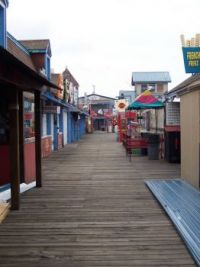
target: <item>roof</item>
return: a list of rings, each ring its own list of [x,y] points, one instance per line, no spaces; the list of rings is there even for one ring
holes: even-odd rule
[[[51,80],[55,85],[56,83],[57,85],[58,81],[60,74],[52,73],[51,76]]]
[[[132,75],[132,85],[134,85],[138,83],[154,83],[161,82],[166,83],[171,82],[171,80],[169,72],[133,72]]]
[[[93,93],[94,94],[90,94],[86,96],[87,97],[96,96],[109,99],[114,100],[118,99],[116,98],[108,97],[106,96]],[[78,98],[80,99],[84,98],[86,97],[84,96],[80,97]]]
[[[8,7],[9,3],[9,1],[7,0],[0,0],[0,5],[3,4],[3,6]]]
[[[42,98],[45,99],[45,98],[53,102],[58,105],[60,105],[64,107],[69,109],[70,108],[71,110],[72,106],[72,105],[68,103],[67,103],[60,99],[55,97],[55,95],[50,92],[47,91],[42,94]]]
[[[30,68],[35,71],[36,71],[35,67],[30,56],[29,52],[22,46],[21,45],[13,36],[8,33],[7,36],[7,50],[14,56],[19,60],[22,62]]]
[[[63,73],[63,78],[68,80],[68,81],[73,83],[74,86],[79,87],[79,84],[78,83],[69,70],[66,68]]]
[[[44,51],[48,51],[49,49],[49,53],[51,57],[50,41],[49,39],[42,39],[40,40],[20,40],[19,42],[25,47],[32,53],[34,53],[34,51],[37,51],[38,53],[38,50]]]
[[[200,74],[197,74],[193,75],[188,78],[171,90],[167,93],[165,94],[170,97],[174,97],[179,94],[184,93],[184,92],[189,90],[193,88],[193,89],[197,87],[200,87]]]
[[[50,87],[55,88],[60,90],[60,88],[54,84],[48,81],[45,77],[41,75],[33,69],[27,64],[22,61],[19,57],[17,57],[12,53],[8,50],[0,46],[0,58],[10,65],[12,69],[13,68],[19,69],[24,73],[22,74],[27,74],[31,76],[35,79],[42,84]],[[10,81],[8,80],[4,77],[0,77],[1,83],[9,84],[13,86],[20,87],[23,89],[31,89],[26,87],[26,85],[17,84],[13,81]]]
[[[61,90],[61,88],[55,84],[51,82],[44,82],[48,80],[42,74],[38,73],[35,67],[30,54],[26,47],[17,40],[9,33],[7,31],[7,49],[2,49],[9,52],[9,54],[13,56],[12,62],[14,62],[14,58],[16,59],[23,64],[26,65],[21,67],[26,67],[24,66],[29,67],[25,69],[28,71],[28,69],[33,71],[32,73],[35,78],[37,78],[46,85],[56,89]],[[11,61],[11,56],[10,59]]]

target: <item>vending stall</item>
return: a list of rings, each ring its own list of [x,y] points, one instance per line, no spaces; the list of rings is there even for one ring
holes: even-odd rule
[[[158,129],[158,118],[157,114],[158,114],[157,110],[159,109],[163,109],[164,108],[164,104],[160,101],[154,96],[153,96],[149,90],[146,90],[140,95],[135,99],[135,101],[128,106],[128,110],[135,110],[140,111],[137,113],[137,117],[140,127],[142,124],[142,120],[144,119],[142,115],[141,111],[146,110],[151,110],[151,109],[155,110],[155,118],[154,116],[155,122],[155,128],[152,130],[147,131],[147,130],[143,131],[140,128],[140,134],[139,134],[128,139],[126,146],[134,148],[140,149],[142,154],[142,149],[148,149],[148,155],[149,159],[159,159],[160,147],[160,139],[161,141],[160,135]],[[164,121],[164,115],[163,117],[163,123]]]

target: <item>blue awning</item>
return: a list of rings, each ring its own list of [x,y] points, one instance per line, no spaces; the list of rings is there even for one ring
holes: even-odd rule
[[[69,109],[73,106],[71,105],[70,104],[65,102],[60,99],[59,99],[54,96],[49,92],[45,92],[42,94],[42,98],[45,99],[47,99],[53,102],[54,104],[65,107],[65,108]]]

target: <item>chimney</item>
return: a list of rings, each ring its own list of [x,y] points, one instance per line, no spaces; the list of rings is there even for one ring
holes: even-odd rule
[[[0,46],[4,47],[6,50],[7,46],[7,35],[6,18],[6,10],[8,6],[8,0],[0,0]]]

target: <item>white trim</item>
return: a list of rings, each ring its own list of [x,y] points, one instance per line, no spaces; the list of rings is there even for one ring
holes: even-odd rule
[[[28,184],[24,183],[20,184],[20,193],[22,193],[35,187],[36,187],[36,182],[33,182]],[[0,193],[0,202],[8,201],[11,197],[11,190],[9,189],[6,190]]]
[[[49,137],[53,138],[52,137],[52,135],[45,135],[41,137],[43,138],[42,139]]]

